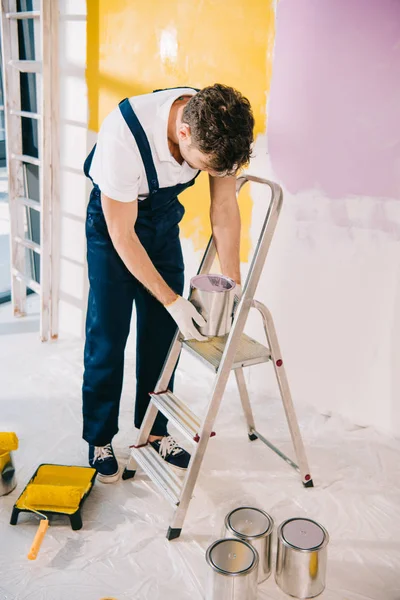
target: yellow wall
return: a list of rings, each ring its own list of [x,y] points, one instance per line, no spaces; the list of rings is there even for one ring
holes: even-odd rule
[[[89,109],[89,128],[97,132],[102,120],[122,98],[149,92],[157,88],[183,86],[203,87],[218,82],[236,87],[251,101],[256,121],[256,134],[264,132],[266,127],[266,97],[270,84],[275,25],[274,0],[136,0],[87,0],[88,45],[87,74]],[[204,248],[210,234],[208,181],[206,174],[201,174],[194,187],[184,193],[181,198],[187,210],[182,226],[182,235],[192,238],[195,249]],[[242,259],[246,259],[250,247],[249,232],[252,203],[247,186],[241,195],[242,233]]]

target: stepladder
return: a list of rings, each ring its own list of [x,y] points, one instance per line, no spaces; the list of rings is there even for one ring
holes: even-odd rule
[[[179,332],[175,335],[154,392],[150,394],[150,402],[135,443],[131,448],[130,458],[123,475],[124,479],[133,478],[139,466],[147,474],[173,506],[173,514],[166,537],[172,541],[180,536],[208,444],[212,444],[215,423],[230,373],[234,373],[247,426],[248,437],[251,441],[260,440],[299,473],[302,484],[306,487],[314,487],[299,426],[294,407],[284,364],[273,320],[270,312],[264,304],[254,298],[277,223],[283,200],[282,189],[276,183],[250,175],[243,175],[237,179],[237,196],[246,183],[267,186],[270,190],[270,201],[239,301],[235,311],[230,332],[225,336],[210,338],[205,343],[194,340],[183,340]],[[272,362],[295,455],[294,461],[266,438],[256,427],[244,371],[246,367],[268,362]],[[182,349],[188,351],[213,371],[215,378],[203,419],[199,418],[177,395],[167,388]],[[159,410],[193,446],[190,463],[183,477],[179,476],[169,464],[164,461],[148,442],[148,438]],[[244,330],[251,309],[258,311],[263,325],[265,344],[261,343],[248,336]],[[197,274],[209,274],[216,255],[215,243],[211,237]]]

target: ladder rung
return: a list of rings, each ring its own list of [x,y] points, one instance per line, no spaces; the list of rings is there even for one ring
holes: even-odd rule
[[[38,166],[41,166],[41,161],[37,158],[26,155],[21,155],[11,154],[11,158],[18,161]]]
[[[40,11],[23,11],[19,12],[12,12],[6,13],[6,18],[11,19],[19,19],[17,20],[23,19],[40,18]]]
[[[9,65],[14,68],[21,72],[26,73],[40,73],[42,69],[42,65],[41,61],[31,60],[10,60]]]
[[[171,391],[166,391],[166,392],[150,394],[153,403],[175,426],[178,429],[190,440],[193,442],[197,442],[197,436],[201,429],[201,423],[198,417],[178,398]]]
[[[134,459],[158,486],[170,502],[175,505],[179,505],[179,500],[182,487],[182,482],[178,476],[173,470],[159,455],[151,446],[147,445],[139,448],[132,448],[132,455]]]
[[[27,111],[19,111],[12,109],[9,112],[11,115],[35,119],[41,119],[41,115],[38,113],[31,112]]]
[[[16,200],[20,205],[26,206],[35,210],[39,212],[41,211],[41,207],[40,203],[34,200],[28,198],[22,197],[17,197]]]
[[[15,242],[25,247],[26,248],[31,250],[35,252],[40,255],[41,254],[41,250],[40,245],[30,240],[15,236],[14,239]]]
[[[184,341],[184,347],[210,367],[217,372],[219,367],[228,336],[228,335],[210,338],[208,342],[201,342],[194,340],[188,340]],[[242,334],[238,349],[232,365],[232,369],[253,365],[266,362],[271,359],[271,354],[268,348],[245,334]]]
[[[40,284],[25,275],[21,273],[16,269],[12,267],[12,276],[26,284],[26,286],[33,290],[35,292],[40,295],[41,291]]]

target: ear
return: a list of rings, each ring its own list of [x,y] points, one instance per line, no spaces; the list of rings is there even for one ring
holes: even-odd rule
[[[182,122],[179,127],[178,130],[178,137],[180,141],[185,141],[189,143],[191,142],[191,137],[190,126],[186,123]]]

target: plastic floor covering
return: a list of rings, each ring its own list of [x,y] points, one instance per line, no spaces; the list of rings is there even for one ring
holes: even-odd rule
[[[83,530],[73,532],[66,518],[53,518],[36,562],[26,558],[37,527],[37,518],[23,513],[16,527],[9,525],[12,505],[39,463],[87,465],[87,448],[81,437],[81,411],[82,341],[69,338],[47,344],[38,342],[38,317],[34,299],[29,299],[32,315],[22,320],[13,320],[7,305],[0,308],[0,431],[15,430],[20,438],[20,449],[14,453],[18,484],[15,492],[0,498],[0,600],[99,600],[107,596],[120,600],[199,600],[203,598],[208,569],[205,559],[206,548],[221,535],[224,517],[230,509],[246,504],[261,507],[273,516],[276,526],[289,517],[306,516],[322,523],[329,532],[327,588],[320,598],[327,600],[400,600],[400,441],[384,437],[369,428],[360,428],[335,416],[321,415],[313,410],[296,406],[315,485],[315,489],[304,489],[296,472],[259,441],[249,442],[234,381],[230,379],[216,427],[217,436],[211,440],[181,538],[169,543],[165,537],[172,509],[142,471],[134,479],[107,486],[97,482],[83,509]],[[259,430],[286,452],[291,454],[291,446],[282,408],[277,398],[265,398],[260,390],[250,389]],[[175,388],[198,415],[203,411],[212,380],[211,373],[188,357],[183,356]],[[134,388],[134,347],[131,342],[127,350],[126,373],[120,416],[120,431],[114,441],[117,456],[123,464],[128,456],[128,446],[136,439],[132,424]],[[281,600],[288,597],[278,588],[272,575],[259,589],[258,599]],[[265,365],[253,368],[272,368]]]

